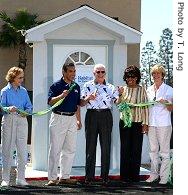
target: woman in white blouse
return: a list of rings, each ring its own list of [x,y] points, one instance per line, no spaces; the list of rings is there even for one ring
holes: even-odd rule
[[[149,107],[149,130],[148,134],[150,149],[151,166],[151,170],[150,177],[145,181],[149,182],[153,182],[160,179],[160,184],[166,184],[168,180],[170,161],[170,140],[172,131],[171,118],[172,105],[173,95],[173,88],[168,85],[164,83],[165,71],[164,67],[158,63],[157,65],[153,66],[151,70],[151,74],[153,78],[154,84],[148,88],[147,92],[149,101],[157,101],[158,103],[154,105]],[[161,162],[160,171],[159,169],[159,156],[162,160]],[[165,104],[169,102],[171,104]]]

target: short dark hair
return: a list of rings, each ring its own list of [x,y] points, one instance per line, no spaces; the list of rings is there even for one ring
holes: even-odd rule
[[[127,83],[126,79],[129,77],[137,77],[137,79],[136,83],[139,84],[141,79],[141,74],[139,68],[134,65],[131,65],[127,67],[124,72],[123,80]]]
[[[74,67],[75,66],[74,63],[65,63],[62,68],[62,72],[67,72],[68,67]]]

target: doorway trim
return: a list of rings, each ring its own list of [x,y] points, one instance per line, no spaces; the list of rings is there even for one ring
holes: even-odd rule
[[[107,46],[108,50],[107,52],[108,70],[108,81],[109,83],[113,83],[113,52],[115,41],[113,40],[78,40],[70,39],[72,40],[66,39],[48,39],[46,40],[47,44],[47,67],[48,73],[47,77],[49,78],[48,80],[47,87],[49,88],[53,82],[53,79],[51,75],[53,75],[53,45],[57,44],[66,45],[96,45],[94,46],[98,45]]]
[[[109,83],[113,83],[113,53],[114,48],[115,40],[78,40],[70,39],[72,40],[66,39],[46,39],[47,45],[47,84],[47,88],[49,89],[53,82],[53,45],[57,44],[64,45],[90,45],[99,46],[97,45],[107,46],[108,50],[107,50],[108,74],[108,81]],[[48,154],[49,140],[49,132],[48,135],[48,142],[47,140],[48,145],[46,153],[47,152]],[[48,121],[49,119],[50,115],[49,117],[48,115]]]

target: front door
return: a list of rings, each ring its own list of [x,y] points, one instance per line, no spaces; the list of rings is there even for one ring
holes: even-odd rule
[[[93,79],[93,70],[94,64],[103,63],[106,67],[107,73],[106,77],[108,78],[108,73],[107,50],[107,46],[103,46],[81,45],[82,46],[74,45],[54,45],[53,50],[53,81],[59,80],[58,79],[62,76],[61,71],[62,67],[65,62],[69,63],[72,62],[76,65],[76,77],[75,81],[80,85],[81,89],[82,89],[84,83],[88,81]],[[85,166],[85,130],[84,123],[86,110],[85,106],[81,108],[82,129],[78,132],[77,145],[77,149],[73,166]],[[97,146],[96,165],[96,166],[100,166],[100,147],[98,142]]]

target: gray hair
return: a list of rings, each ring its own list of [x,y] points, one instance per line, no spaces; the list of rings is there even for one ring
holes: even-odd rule
[[[101,68],[107,69],[105,67],[105,65],[101,64],[95,64],[94,68],[93,69],[93,70],[95,73],[96,69]]]

